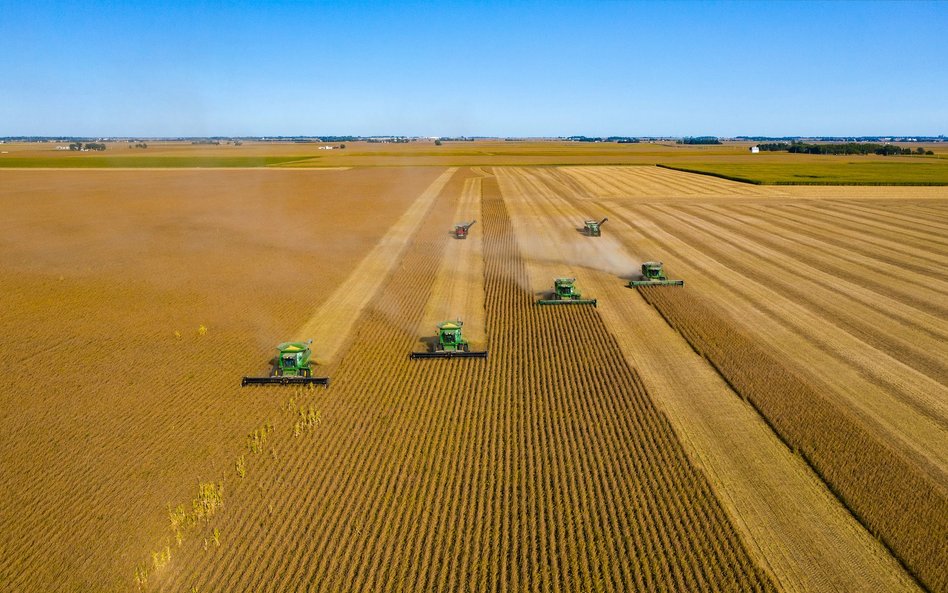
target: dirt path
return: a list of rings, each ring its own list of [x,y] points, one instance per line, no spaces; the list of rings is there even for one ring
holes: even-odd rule
[[[448,320],[460,319],[464,322],[463,335],[470,342],[472,349],[486,348],[486,335],[484,325],[483,244],[482,222],[471,227],[468,238],[463,240],[451,238],[443,252],[440,266],[418,332],[418,336],[432,336],[438,323]],[[454,217],[454,223],[468,222],[481,219],[481,177],[466,178]],[[454,226],[444,225],[446,233]]]
[[[849,513],[802,460],[789,450],[751,407],[742,400],[639,295],[624,287],[618,276],[593,269],[573,268],[590,295],[600,300],[597,311],[615,337],[627,361],[639,369],[650,394],[666,412],[691,457],[705,470],[736,525],[740,528],[759,562],[766,566],[784,591],[917,591],[913,581]],[[600,242],[577,235],[564,221],[583,217],[579,210],[542,184],[543,172],[517,170],[501,176],[505,190],[521,193],[504,198],[517,206],[509,208],[517,233],[528,232],[544,237],[545,257],[568,261],[577,241],[609,251],[617,247],[613,242]],[[610,219],[602,238],[638,234],[627,223]],[[555,213],[545,219],[528,218],[537,212]],[[642,249],[655,252],[643,241]]]
[[[442,189],[458,168],[449,168],[436,179],[415,201],[391,228],[370,253],[359,263],[346,280],[336,287],[332,294],[296,332],[296,340],[314,339],[314,355],[321,365],[333,362],[349,339],[352,328],[364,309],[374,297],[387,278]]]

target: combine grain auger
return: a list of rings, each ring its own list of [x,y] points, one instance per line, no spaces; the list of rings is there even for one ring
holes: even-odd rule
[[[456,224],[454,228],[455,239],[466,239],[468,235],[471,226],[477,222],[474,219],[473,221],[465,223]]]
[[[285,342],[280,344],[275,348],[280,352],[269,375],[264,377],[243,377],[241,385],[307,385],[311,384],[329,386],[330,379],[326,377],[313,377],[310,359],[312,354],[310,346],[312,340],[305,342]]]
[[[438,324],[438,341],[433,350],[425,352],[414,352],[410,353],[410,359],[451,358],[487,358],[487,351],[471,351],[468,342],[463,339],[461,328],[464,323],[457,319],[456,321],[446,321]]]
[[[631,288],[642,286],[684,286],[684,280],[669,280],[664,274],[662,262],[650,261],[642,264],[640,279],[630,281],[627,286]]]
[[[554,291],[551,299],[541,299],[536,301],[536,305],[581,305],[590,304],[597,307],[597,299],[583,299],[581,294],[575,289],[575,278],[556,278],[554,281]]]
[[[601,236],[601,226],[609,219],[604,217],[601,221],[591,220],[584,220],[584,227],[583,231],[586,236],[595,237]]]

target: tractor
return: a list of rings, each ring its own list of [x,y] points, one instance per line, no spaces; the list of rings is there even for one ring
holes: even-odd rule
[[[487,358],[488,353],[484,351],[470,351],[469,343],[462,336],[463,321],[457,320],[455,321],[447,321],[437,324],[438,338],[433,350],[422,352],[414,352],[410,353],[410,359],[448,358]]]
[[[542,305],[590,304],[597,307],[597,299],[583,299],[581,294],[575,289],[575,278],[556,278],[554,281],[554,290],[551,299],[543,299],[537,300],[535,304]]]
[[[285,342],[275,346],[279,353],[273,362],[273,366],[269,375],[264,377],[243,377],[241,385],[266,385],[270,384],[289,385],[300,385],[315,384],[328,386],[330,381],[327,377],[312,377],[311,359],[312,353],[310,346],[312,340],[305,342]]]
[[[651,261],[642,264],[641,269],[641,277],[637,280],[632,280],[626,285],[630,288],[642,286],[684,286],[684,280],[668,280],[663,271],[663,262]]]
[[[587,236],[592,237],[601,237],[601,226],[609,219],[604,217],[601,221],[591,220],[585,220],[584,223],[583,233]]]
[[[470,222],[457,224],[454,227],[454,234],[456,239],[466,239],[469,233],[469,229],[472,225],[476,223],[476,220]]]

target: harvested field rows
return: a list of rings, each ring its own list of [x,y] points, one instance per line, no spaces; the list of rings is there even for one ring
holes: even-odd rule
[[[890,263],[941,280],[948,279],[948,273],[944,266],[944,258],[933,255],[926,249],[914,248],[903,243],[896,237],[889,239],[882,238],[875,234],[857,229],[853,230],[838,224],[827,223],[810,219],[797,211],[794,205],[782,205],[764,209],[755,205],[746,206],[752,215],[765,214],[769,225],[794,231],[834,245],[842,253],[849,251],[864,255],[883,264]],[[739,207],[733,207],[733,211],[744,211]]]
[[[844,407],[822,397],[817,388],[786,369],[779,361],[709,310],[687,299],[686,293],[647,288],[641,290],[648,301],[659,310],[669,323],[681,332],[697,351],[710,360],[732,386],[755,406],[785,440],[815,467],[859,518],[888,544],[931,590],[942,590],[948,583],[943,562],[943,544],[948,533],[948,498],[944,489],[928,478],[925,471],[889,448]]]
[[[879,557],[885,553],[834,498],[814,473],[787,449],[773,433],[688,346],[634,292],[621,286],[613,272],[597,270],[592,259],[589,267],[570,270],[580,274],[589,296],[600,299],[599,310],[628,359],[641,369],[650,393],[669,411],[679,434],[710,476],[763,561],[772,568],[781,587],[787,590],[913,590],[912,583],[892,561],[880,564]],[[567,200],[568,188],[546,170],[498,170],[513,215],[517,236],[546,237],[538,258],[526,260],[527,267],[549,266],[548,261],[572,262],[574,253],[591,249],[590,244],[614,252],[616,237],[632,237],[635,230],[620,219],[607,223],[602,240],[577,237],[568,221],[583,217]],[[639,240],[630,246],[653,254],[658,247]],[[537,211],[551,213],[547,219],[528,215]],[[619,261],[622,257],[610,252],[606,261]],[[810,521],[800,522],[800,516],[810,517]],[[585,209],[587,202],[576,202]]]
[[[694,207],[691,211],[701,218],[712,220],[728,231],[738,229],[767,247],[786,253],[791,257],[827,275],[870,288],[884,295],[936,316],[948,316],[948,302],[940,297],[948,293],[948,282],[928,274],[905,268],[900,262],[881,260],[850,251],[823,239],[818,239],[786,227],[776,227],[771,222],[743,214],[736,208],[725,208],[715,205]]]
[[[755,337],[781,354],[785,362],[797,371],[809,375],[880,427],[887,434],[885,438],[921,463],[932,464],[933,475],[940,480],[944,479],[946,464],[946,448],[939,445],[945,440],[944,420],[936,411],[945,400],[945,386],[836,325],[835,319],[825,317],[821,309],[808,308],[769,286],[773,278],[765,278],[760,281],[744,276],[705,253],[717,251],[710,247],[710,239],[701,237],[689,239],[688,227],[655,219],[645,207],[637,208],[614,209],[615,217],[657,243],[656,247],[675,259],[671,273],[688,278],[701,293],[729,312],[732,322],[754,328]],[[674,233],[665,232],[662,227],[674,229]]]
[[[760,226],[766,228],[771,210],[800,212],[799,225],[783,227],[784,242],[774,241],[774,233],[754,230],[754,225],[739,224],[729,211],[748,204],[692,201],[675,204],[659,200],[649,205],[630,184],[624,197],[601,202],[611,221],[614,216],[630,250],[651,242],[653,256],[671,262],[670,275],[687,278],[706,300],[728,312],[727,323],[747,329],[757,344],[765,344],[778,354],[784,372],[802,375],[839,407],[826,413],[840,422],[851,416],[872,444],[848,450],[833,447],[834,454],[822,457],[833,467],[821,467],[816,456],[808,458],[864,523],[881,537],[924,583],[936,590],[945,586],[944,553],[946,502],[946,372],[948,325],[944,320],[944,288],[939,283],[945,268],[941,238],[948,230],[931,224],[914,230],[873,215],[873,203],[851,213],[844,204],[784,203],[771,197],[752,205]],[[898,258],[869,259],[870,251],[848,252],[845,247],[827,253],[785,235],[805,227],[813,219],[830,233],[838,227],[873,245],[895,244],[917,256],[904,284],[892,289],[901,276],[895,268],[887,283],[864,273],[873,267],[898,266]],[[889,459],[882,473],[897,481],[888,488],[866,478],[879,466],[873,455]],[[761,410],[768,422],[780,426],[775,410]],[[803,436],[790,437],[778,430],[795,447],[803,447]],[[894,488],[905,483],[915,484],[915,489]],[[897,520],[892,515],[900,510],[908,514]],[[563,185],[559,193],[570,195],[570,187]],[[861,256],[860,266],[852,266],[852,259]],[[928,514],[928,520],[918,520],[916,513]]]
[[[375,305],[366,309],[328,393],[315,392],[322,422],[311,434],[292,439],[277,423],[271,488],[236,498],[221,517],[220,532],[240,543],[213,551],[219,557],[187,552],[160,586],[166,591],[214,585],[233,590],[254,582],[262,590],[616,590],[772,590],[771,582],[749,556],[702,474],[689,463],[667,420],[653,405],[636,371],[623,360],[594,309],[534,309],[513,232],[494,179],[483,180],[484,280],[487,332],[492,351],[489,360],[409,361],[406,356],[417,337],[390,320],[421,320],[447,238],[443,228],[420,227],[402,262],[400,274],[392,276]],[[439,206],[454,212],[456,196],[444,195]],[[253,565],[252,574],[232,568]]]
[[[812,311],[828,317],[841,329],[906,365],[941,383],[948,379],[948,360],[938,354],[948,339],[948,326],[937,317],[887,297],[887,287],[880,287],[884,292],[872,290],[838,276],[827,277],[825,269],[808,265],[793,255],[771,249],[766,243],[766,238],[745,237],[735,225],[719,224],[710,217],[691,216],[686,208],[671,209],[664,206],[654,206],[655,214],[646,209],[638,210],[646,216],[660,217],[675,225],[676,235],[704,245],[704,252],[729,268],[736,277],[757,281],[779,292],[787,298]],[[931,302],[932,307],[940,307],[945,303]]]
[[[601,167],[563,167],[558,169],[578,182],[585,197],[595,199],[623,198],[633,194],[636,198],[661,199],[687,197],[723,197],[748,196],[758,198],[766,196],[782,196],[786,194],[780,188],[756,187],[712,177],[705,177],[679,171],[647,166],[631,167],[603,166]]]
[[[448,241],[444,248],[441,261],[417,335],[426,337],[435,335],[437,323],[448,320],[461,319],[464,323],[464,336],[470,343],[472,350],[479,350],[486,346],[484,328],[483,249],[481,232],[474,232],[466,239]],[[464,188],[452,224],[477,220],[481,217],[481,179],[477,177],[464,179]]]
[[[939,591],[948,588],[944,542],[948,540],[948,206],[943,188],[852,189],[754,187],[655,167],[573,166],[317,171],[0,172],[0,279],[3,310],[15,311],[0,337],[0,429],[9,438],[0,456],[0,583],[11,590],[272,591]],[[328,388],[238,388],[240,375],[263,372],[275,342],[314,338],[314,353],[333,382]],[[408,360],[434,334],[437,321],[462,318],[465,337],[489,359]],[[685,278],[685,288],[630,290],[623,285],[646,259],[662,259],[671,278]],[[558,276],[570,276],[599,306],[534,306]],[[602,238],[583,236],[582,220],[606,217]],[[478,219],[466,241],[452,238],[452,223]]]

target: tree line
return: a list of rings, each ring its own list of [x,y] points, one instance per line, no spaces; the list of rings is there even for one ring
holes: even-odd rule
[[[74,151],[89,150],[102,151],[106,150],[106,145],[103,143],[96,143],[92,142],[84,144],[80,142],[69,143],[69,150]]]
[[[677,144],[698,145],[711,145],[722,144],[718,137],[710,136],[699,136],[697,137],[687,137],[677,140]]]
[[[853,142],[843,143],[818,144],[799,142],[777,142],[775,143],[762,143],[757,146],[762,151],[786,151],[791,153],[845,155],[863,155],[872,154],[888,156],[893,155],[934,155],[933,151],[918,147],[914,150],[909,147],[900,147],[894,144],[862,143]]]

